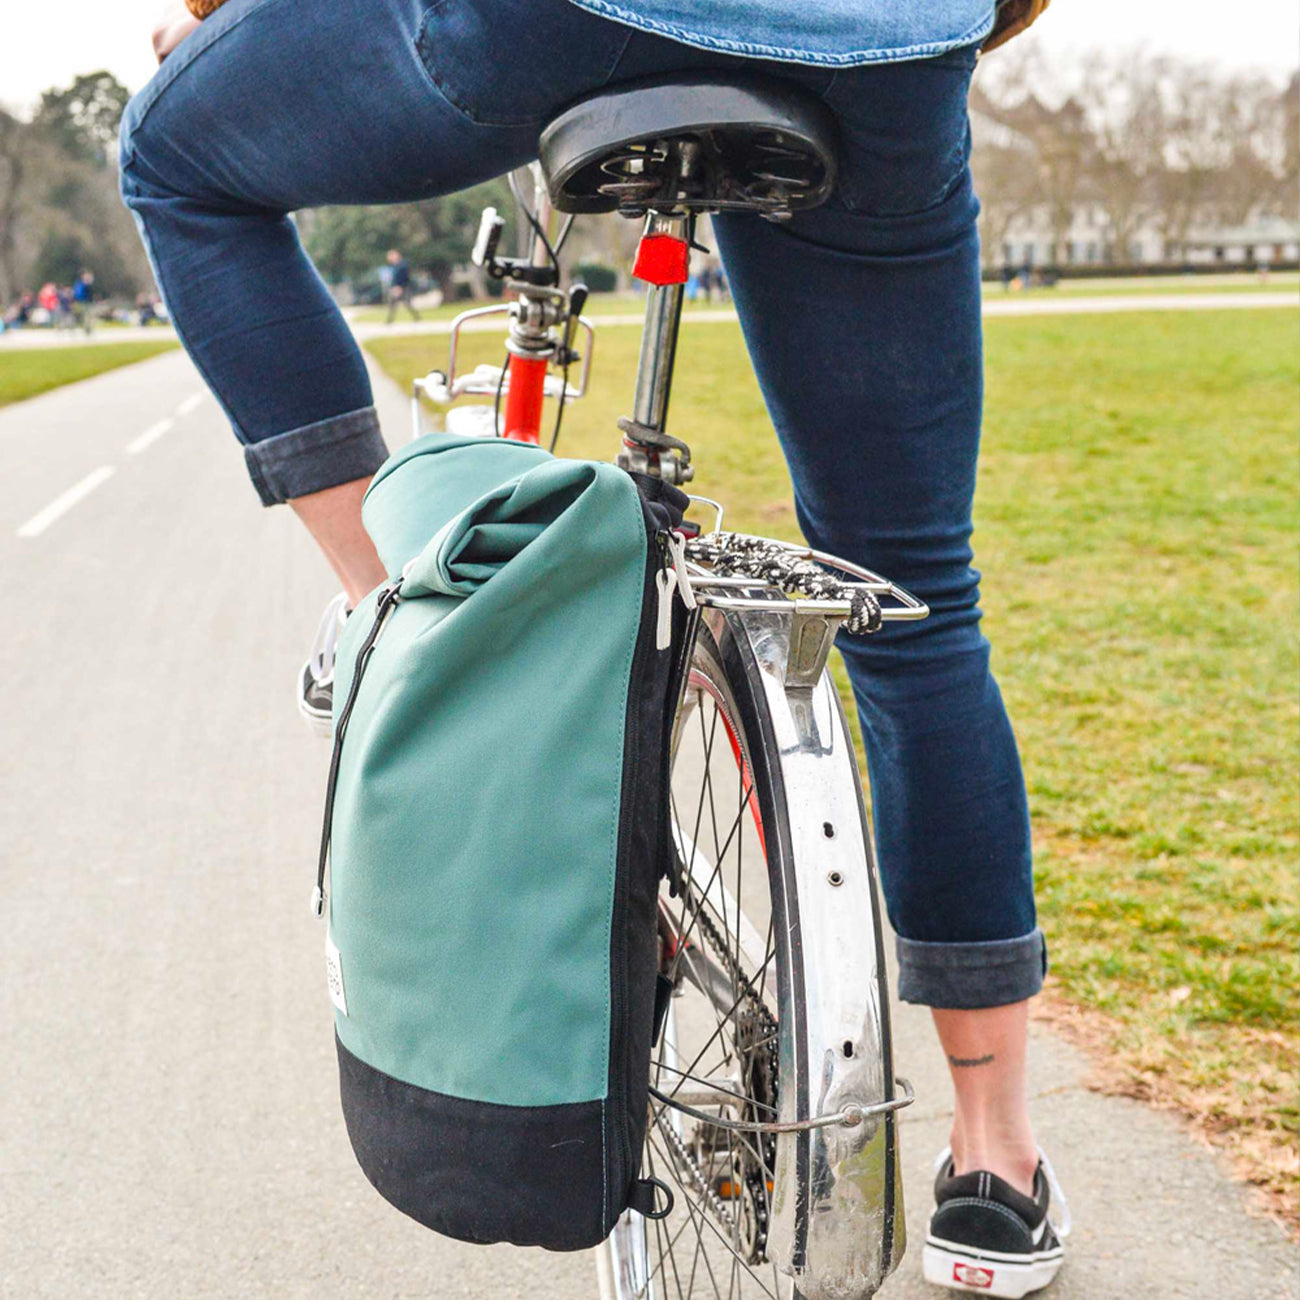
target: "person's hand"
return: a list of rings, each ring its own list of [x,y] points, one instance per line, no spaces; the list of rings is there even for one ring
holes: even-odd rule
[[[153,48],[160,64],[176,47],[183,39],[199,25],[200,20],[193,15],[181,0],[169,5],[153,30],[152,37]]]

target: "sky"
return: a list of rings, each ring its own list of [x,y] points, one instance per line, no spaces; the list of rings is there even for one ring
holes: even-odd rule
[[[1252,67],[1279,77],[1300,62],[1300,0],[1250,0],[1232,7],[1232,19],[1224,18],[1228,8],[1217,0],[1055,0],[1035,29],[1049,53],[1066,56],[1093,47],[1131,48],[1215,62],[1241,71]],[[149,38],[153,22],[163,7],[162,0],[0,0],[0,104],[21,111],[29,109],[46,87],[69,83],[77,74],[106,67],[134,91],[144,84],[154,67]]]

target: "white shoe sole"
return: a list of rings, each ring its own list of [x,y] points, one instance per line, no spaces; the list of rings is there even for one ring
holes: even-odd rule
[[[1063,1261],[1063,1252],[1059,1246],[1039,1258],[1003,1258],[994,1253],[967,1252],[955,1244],[927,1242],[923,1251],[923,1274],[927,1282],[956,1291],[1015,1300],[1048,1286],[1055,1278]]]

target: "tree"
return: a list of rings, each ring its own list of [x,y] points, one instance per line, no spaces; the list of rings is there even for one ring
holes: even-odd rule
[[[1243,225],[1269,215],[1294,220],[1300,173],[1300,73],[1284,91],[1257,77],[1229,76],[1213,66],[1152,57],[1141,51],[1087,55],[1063,71],[1049,68],[1031,38],[1018,44],[1015,56],[982,62],[970,101],[977,129],[972,161],[983,206],[986,244],[997,240],[1015,214],[1029,212],[1050,231],[1056,259],[1082,205],[1095,206],[1105,212],[1105,260],[1127,260],[1136,233],[1154,223],[1163,234],[1167,255],[1185,258],[1194,226]]]
[[[0,303],[9,300],[18,293],[21,281],[18,256],[20,226],[30,203],[31,174],[35,164],[35,143],[27,126],[0,109]]]
[[[412,263],[420,267],[446,291],[453,269],[468,260],[483,208],[490,205],[507,214],[513,212],[513,200],[505,181],[495,180],[443,198],[422,201],[411,206],[418,236],[409,253]]]
[[[97,288],[108,294],[132,294],[149,282],[149,269],[133,224],[117,193],[115,139],[128,92],[110,73],[101,72],[78,77],[69,88],[46,91],[30,123],[0,111],[0,299],[7,300],[49,278],[65,284],[86,267],[95,270]]]
[[[1278,181],[1276,189],[1276,201],[1281,210],[1291,213],[1296,210],[1297,188],[1300,184],[1300,70],[1292,74],[1286,87],[1276,98],[1277,125],[1280,138]]]
[[[981,244],[987,261],[1001,263],[1005,258],[1004,248],[1011,223],[1034,206],[1037,196],[1037,169],[1032,153],[1018,144],[987,140],[977,145],[972,155],[972,168],[976,190],[981,202]]]
[[[1252,169],[1260,185],[1259,204],[1269,215],[1292,217],[1300,205],[1300,96],[1300,72],[1294,72],[1285,87],[1280,89],[1259,83],[1252,86],[1250,133],[1251,151],[1257,163]],[[1234,176],[1234,187],[1247,183],[1244,171]]]
[[[1035,41],[1024,41],[1002,49],[996,59],[979,61],[971,94],[972,140],[971,165],[976,192],[980,200],[980,233],[983,258],[987,263],[1002,265],[1008,258],[1006,246],[1010,227],[1016,219],[1032,211],[1041,200],[1035,153],[1031,143],[1001,120],[1003,107],[1026,100],[1043,71],[1042,52]]]
[[[1084,110],[1077,100],[1070,98],[1054,109],[1031,91],[1009,104],[978,88],[972,92],[971,105],[1011,132],[1027,153],[1021,156],[1035,179],[1033,198],[1045,208],[1052,239],[1052,261],[1061,262],[1068,234],[1074,220],[1075,209],[1092,156],[1093,142]]]
[[[333,283],[362,278],[377,271],[388,248],[399,248],[415,270],[429,276],[446,292],[454,268],[468,260],[482,209],[490,204],[509,214],[513,202],[504,180],[495,180],[456,194],[407,204],[373,207],[334,207],[303,215],[300,224],[305,246],[326,280]]]
[[[1109,218],[1109,236],[1103,254],[1107,262],[1130,261],[1129,247],[1150,207],[1163,162],[1162,152],[1166,133],[1164,106],[1161,95],[1161,65],[1139,52],[1113,57],[1096,52],[1083,59],[1079,95],[1093,139],[1089,171],[1090,188]]]
[[[79,76],[68,88],[46,90],[33,119],[33,126],[50,140],[68,156],[102,163],[115,158],[117,138],[122,116],[131,94],[109,71],[99,71]]]
[[[1229,164],[1234,146],[1235,117],[1232,102],[1237,86],[1223,84],[1208,66],[1167,61],[1163,81],[1166,130],[1164,153],[1168,163],[1160,177],[1160,219],[1166,240],[1179,257],[1186,257],[1190,228],[1199,219],[1216,216],[1214,199],[1222,197],[1222,187],[1216,184]]]

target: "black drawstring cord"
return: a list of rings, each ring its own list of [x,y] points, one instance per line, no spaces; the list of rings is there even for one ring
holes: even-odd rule
[[[313,890],[311,904],[313,914],[317,917],[323,916],[325,906],[324,883],[331,842],[332,817],[342,746],[348,723],[356,701],[361,680],[387,616],[396,605],[403,579],[399,576],[382,594],[377,603],[375,620],[358,652],[349,693],[336,725],[327,786],[316,884]]]

